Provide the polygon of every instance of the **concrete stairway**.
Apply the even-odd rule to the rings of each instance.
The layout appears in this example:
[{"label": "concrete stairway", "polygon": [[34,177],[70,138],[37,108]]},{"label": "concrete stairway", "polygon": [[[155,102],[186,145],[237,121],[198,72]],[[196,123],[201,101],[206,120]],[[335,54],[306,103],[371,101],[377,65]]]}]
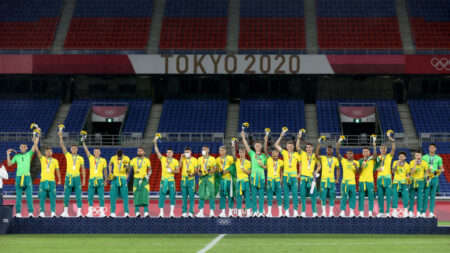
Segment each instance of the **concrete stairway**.
[{"label": "concrete stairway", "polygon": [[230,103],[228,106],[227,119],[226,128],[225,139],[224,146],[225,144],[230,151],[231,143],[231,138],[237,138],[239,133],[238,132],[239,115],[239,111],[240,105],[236,103]]},{"label": "concrete stairway", "polygon": [[411,29],[409,21],[408,12],[406,4],[406,0],[395,0],[395,2],[397,14],[399,25],[399,29],[403,47],[403,50],[405,54],[413,54],[415,53],[415,49],[412,36]]},{"label": "concrete stairway", "polygon": [[317,141],[319,135],[318,130],[317,116],[317,112],[316,105],[314,104],[305,104],[305,110],[306,130],[306,137],[307,135],[306,141],[313,143],[314,144],[314,146]]},{"label": "concrete stairway", "polygon": [[51,52],[53,54],[62,54],[64,50],[64,43],[68,33],[70,24],[73,14],[75,8],[75,4],[76,0],[65,0],[64,3],[63,9],[60,21],[57,27],[54,41],[53,46]]},{"label": "concrete stairway", "polygon": [[59,139],[57,134],[59,130],[59,125],[64,123],[65,120],[67,116],[71,106],[71,104],[61,104],[59,108],[57,113],[56,114],[52,124],[47,134],[46,138],[42,141],[41,146],[59,147]]},{"label": "concrete stairway", "polygon": [[162,25],[162,23],[165,7],[166,0],[154,0],[154,6],[151,24],[151,28],[149,38],[147,49],[147,53],[150,54],[154,54],[158,53],[160,41],[160,37]]},{"label": "concrete stairway", "polygon": [[309,54],[317,54],[319,49],[318,45],[317,24],[317,20],[316,1],[314,0],[304,0],[305,28],[305,34],[306,52]]},{"label": "concrete stairway", "polygon": [[158,128],[161,115],[163,107],[163,104],[153,104],[151,108],[150,115],[150,116],[148,120],[146,131],[143,137],[144,137],[144,147],[148,155],[151,151],[153,147],[153,143],[152,142],[154,138]]},{"label": "concrete stairway", "polygon": [[232,54],[234,54],[238,52],[239,41],[240,21],[240,0],[229,0],[228,15],[227,37],[226,48],[227,53]]},{"label": "concrete stairway", "polygon": [[405,136],[407,139],[407,143],[403,144],[404,143],[400,143],[397,145],[407,147],[411,150],[419,150],[420,148],[420,142],[416,133],[417,133],[415,128],[409,108],[407,104],[398,104],[398,109],[401,121],[404,131]]}]

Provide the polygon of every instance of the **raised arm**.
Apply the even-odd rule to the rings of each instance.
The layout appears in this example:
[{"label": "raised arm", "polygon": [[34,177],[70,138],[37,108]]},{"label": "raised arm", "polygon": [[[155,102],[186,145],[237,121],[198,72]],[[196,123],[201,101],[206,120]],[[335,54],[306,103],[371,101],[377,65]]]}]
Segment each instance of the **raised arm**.
[{"label": "raised arm", "polygon": [[340,177],[340,171],[341,169],[339,165],[337,166],[335,167],[337,167],[336,172],[336,177],[335,181],[339,181]]},{"label": "raised arm", "polygon": [[301,153],[303,150],[301,148],[301,144],[302,132],[299,132],[297,136],[296,144],[296,148],[297,152]]},{"label": "raised arm", "polygon": [[82,141],[82,144],[86,154],[88,158],[92,155],[91,154],[88,149],[87,144],[86,146],[85,141]]},{"label": "raised arm", "polygon": [[243,143],[247,153],[250,153],[251,150],[250,147],[247,142],[245,135],[245,131],[243,129],[241,132],[241,137],[243,141]]},{"label": "raised arm", "polygon": [[319,140],[317,146],[315,153],[316,158],[319,159],[321,144],[321,143]]},{"label": "raised arm", "polygon": [[390,153],[392,157],[394,157],[396,149],[396,146],[395,141],[393,137],[389,137],[389,139],[392,143],[391,151]]},{"label": "raised arm", "polygon": [[276,149],[280,152],[281,155],[282,149],[280,145],[280,143],[284,135],[284,130],[280,135],[275,144],[274,144]]},{"label": "raised arm", "polygon": [[373,142],[373,159],[376,159],[377,155],[377,153],[376,142]]},{"label": "raised arm", "polygon": [[156,136],[153,141],[154,145],[155,153],[156,153],[158,158],[161,159],[162,156],[158,148],[157,143],[158,139]]},{"label": "raised arm", "polygon": [[269,157],[268,144],[268,135],[265,135],[264,140],[264,148],[266,156],[267,157]]},{"label": "raised arm", "polygon": [[66,154],[68,152],[65,146],[63,138],[63,134],[60,130],[58,133],[60,146],[63,152],[63,154]]},{"label": "raised arm", "polygon": [[342,143],[338,142],[337,141],[336,148],[336,154],[339,161],[343,160],[342,159],[342,157],[340,153],[340,144]]},{"label": "raised arm", "polygon": [[8,166],[12,166],[13,164],[13,163],[10,158],[10,155],[12,151],[12,149],[8,149],[7,152],[7,164]]},{"label": "raised arm", "polygon": [[38,147],[37,146],[39,139],[40,138],[33,137],[33,146],[32,151],[36,152],[38,158],[41,158],[42,156],[42,155]]}]

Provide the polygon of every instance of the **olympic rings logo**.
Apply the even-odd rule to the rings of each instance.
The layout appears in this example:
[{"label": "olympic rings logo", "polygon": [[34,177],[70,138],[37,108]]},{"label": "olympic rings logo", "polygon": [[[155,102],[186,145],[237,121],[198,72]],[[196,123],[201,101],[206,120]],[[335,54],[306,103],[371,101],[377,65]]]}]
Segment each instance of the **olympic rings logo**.
[{"label": "olympic rings logo", "polygon": [[448,58],[443,58],[439,59],[435,57],[431,59],[431,64],[436,70],[441,71],[445,69],[446,70],[450,70],[450,62]]}]

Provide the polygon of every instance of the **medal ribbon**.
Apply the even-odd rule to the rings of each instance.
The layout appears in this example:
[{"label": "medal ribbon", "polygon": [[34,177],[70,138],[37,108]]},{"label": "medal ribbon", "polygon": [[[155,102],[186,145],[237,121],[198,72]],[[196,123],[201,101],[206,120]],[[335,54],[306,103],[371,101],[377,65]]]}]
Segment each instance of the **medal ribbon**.
[{"label": "medal ribbon", "polygon": [[99,161],[100,161],[100,158],[98,158],[97,160],[96,158],[95,167],[95,174],[97,174]]},{"label": "medal ribbon", "polygon": [[139,163],[139,157],[137,160],[137,173],[139,173],[141,168],[142,168],[142,164],[144,159],[142,157],[140,164]]},{"label": "medal ribbon", "polygon": [[49,173],[50,171],[49,167],[50,167],[52,160],[52,158],[50,158],[49,162],[46,158],[47,164],[47,168],[46,172]]},{"label": "medal ribbon", "polygon": [[72,170],[75,170],[76,168],[77,155],[75,155],[75,159],[74,160],[73,156],[72,154],[73,164]]},{"label": "medal ribbon", "polygon": [[290,155],[288,152],[289,167],[291,167],[292,157],[293,159],[293,153]]},{"label": "medal ribbon", "polygon": [[169,169],[169,166],[173,158],[173,157],[169,160],[168,161],[166,165],[166,171],[168,167]]}]

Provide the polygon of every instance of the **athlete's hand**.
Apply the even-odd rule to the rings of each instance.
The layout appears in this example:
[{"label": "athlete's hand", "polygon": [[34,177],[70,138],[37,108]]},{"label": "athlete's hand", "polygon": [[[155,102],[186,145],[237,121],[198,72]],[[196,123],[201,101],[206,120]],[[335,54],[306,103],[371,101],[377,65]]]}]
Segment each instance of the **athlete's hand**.
[{"label": "athlete's hand", "polygon": [[62,131],[58,131],[58,136],[60,137],[64,136],[63,135]]},{"label": "athlete's hand", "polygon": [[285,136],[283,135],[288,131],[286,130],[282,130],[282,131],[281,135]]},{"label": "athlete's hand", "polygon": [[264,138],[265,141],[268,141],[269,136],[267,135],[265,135]]},{"label": "athlete's hand", "polygon": [[7,155],[10,155],[12,151],[12,149],[8,149],[7,151]]},{"label": "athlete's hand", "polygon": [[257,160],[259,165],[262,167],[263,167],[263,164],[259,158],[258,160]]},{"label": "athlete's hand", "polygon": [[245,131],[243,129],[241,132],[241,137],[244,138],[245,138]]},{"label": "athlete's hand", "polygon": [[155,137],[153,141],[153,143],[156,143],[158,139],[158,137]]}]

